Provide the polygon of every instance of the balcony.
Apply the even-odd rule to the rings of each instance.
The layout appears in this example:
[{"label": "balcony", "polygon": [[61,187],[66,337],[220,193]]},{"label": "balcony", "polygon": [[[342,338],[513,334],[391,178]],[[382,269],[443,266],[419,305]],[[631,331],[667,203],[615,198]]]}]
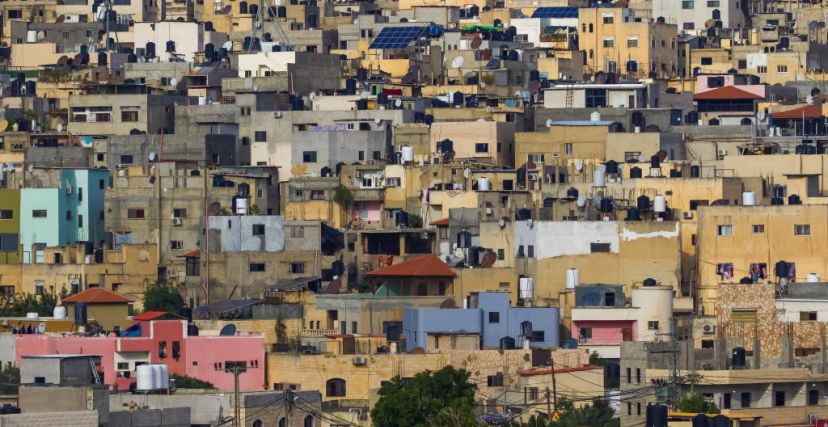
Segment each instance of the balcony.
[{"label": "balcony", "polygon": [[384,201],[384,188],[355,188],[351,190],[355,201]]},{"label": "balcony", "polygon": [[336,329],[302,329],[300,333],[300,337],[321,337],[340,334],[340,331]]}]

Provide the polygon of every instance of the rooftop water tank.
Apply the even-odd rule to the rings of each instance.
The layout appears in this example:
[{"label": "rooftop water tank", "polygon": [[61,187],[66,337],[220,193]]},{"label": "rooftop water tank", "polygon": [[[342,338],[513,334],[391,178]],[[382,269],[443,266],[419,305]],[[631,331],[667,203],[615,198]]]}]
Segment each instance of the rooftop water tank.
[{"label": "rooftop water tank", "polygon": [[656,195],[654,199],[653,206],[655,208],[653,208],[656,213],[662,213],[666,212],[667,208],[667,202],[665,197],[660,195]]},{"label": "rooftop water tank", "polygon": [[525,300],[529,300],[533,299],[534,295],[534,287],[533,278],[523,277],[519,279],[519,298]]},{"label": "rooftop water tank", "polygon": [[409,162],[413,162],[414,160],[414,149],[412,146],[404,145],[401,150],[402,154],[402,160],[407,163]]},{"label": "rooftop water tank", "polygon": [[815,273],[809,273],[806,277],[806,282],[809,283],[818,283],[820,282],[820,278],[819,274]]},{"label": "rooftop water tank", "polygon": [[67,310],[65,306],[59,305],[54,307],[53,314],[53,318],[57,320],[63,320],[67,318]]},{"label": "rooftop water tank", "polygon": [[579,284],[579,270],[576,268],[569,268],[566,273],[566,289],[575,289]]},{"label": "rooftop water tank", "polygon": [[489,179],[485,177],[482,177],[478,179],[478,191],[484,192],[485,191],[490,191],[490,183]]},{"label": "rooftop water tank", "polygon": [[143,364],[136,367],[137,378],[136,389],[140,391],[148,391],[154,389],[154,371],[152,365],[147,364]]},{"label": "rooftop water tank", "polygon": [[594,122],[598,122],[601,121],[601,113],[596,111],[595,111],[590,114],[590,121]]},{"label": "rooftop water tank", "polygon": [[756,199],[755,192],[743,192],[742,195],[742,205],[745,206],[755,206],[756,202]]}]

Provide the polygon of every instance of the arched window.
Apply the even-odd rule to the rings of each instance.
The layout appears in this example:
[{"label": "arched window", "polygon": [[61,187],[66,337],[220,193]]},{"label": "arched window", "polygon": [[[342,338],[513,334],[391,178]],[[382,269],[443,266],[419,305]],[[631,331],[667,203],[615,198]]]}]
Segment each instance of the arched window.
[{"label": "arched window", "polygon": [[279,421],[278,423],[278,427],[287,427],[287,422],[286,418],[282,417]]},{"label": "arched window", "polygon": [[326,397],[344,397],[346,394],[346,380],[339,378],[332,378],[326,382]]},{"label": "arched window", "polygon": [[591,48],[589,51],[589,59],[593,59],[594,55],[594,52]]},{"label": "arched window", "polygon": [[304,419],[304,427],[313,427],[314,423],[313,422],[313,416],[309,415],[307,415]]},{"label": "arched window", "polygon": [[591,22],[589,25],[589,32],[592,33],[593,31],[593,25]]},{"label": "arched window", "polygon": [[239,13],[242,14],[247,14],[248,12],[248,5],[246,1],[241,1],[239,4]]},{"label": "arched window", "polygon": [[263,422],[261,420],[257,419],[253,422],[253,427],[263,427]]}]

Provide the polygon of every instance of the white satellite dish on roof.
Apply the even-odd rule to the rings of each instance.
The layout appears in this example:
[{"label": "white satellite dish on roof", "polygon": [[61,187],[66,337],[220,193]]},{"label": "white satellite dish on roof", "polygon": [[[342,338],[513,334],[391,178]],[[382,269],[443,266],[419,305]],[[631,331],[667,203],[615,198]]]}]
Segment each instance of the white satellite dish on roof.
[{"label": "white satellite dish on roof", "polygon": [[396,98],[394,101],[394,105],[397,109],[398,108],[402,107],[402,100],[400,98]]},{"label": "white satellite dish on roof", "polygon": [[312,91],[313,92],[310,92],[308,96],[309,100],[313,101],[315,99],[316,95],[316,93]]},{"label": "white satellite dish on roof", "polygon": [[808,95],[806,98],[806,103],[809,104],[813,104],[814,100],[814,99],[812,95]]},{"label": "white satellite dish on roof", "polygon": [[226,41],[221,47],[229,51],[232,50],[233,44],[233,42],[231,41]]},{"label": "white satellite dish on roof", "polygon": [[551,127],[553,123],[553,120],[551,119],[547,119],[545,123],[546,127]]},{"label": "white satellite dish on roof", "polygon": [[56,128],[57,132],[62,132],[63,130],[63,124],[61,123],[57,123]]},{"label": "white satellite dish on roof", "polygon": [[576,201],[577,206],[580,207],[584,207],[586,203],[587,198],[583,195],[580,195]]},{"label": "white satellite dish on roof", "polygon": [[381,123],[382,122],[382,118],[380,117],[376,117],[375,116],[374,121],[377,125]]},{"label": "white satellite dish on roof", "polygon": [[457,69],[459,69],[464,63],[464,57],[462,56],[458,56],[453,59],[451,64],[452,68]]},{"label": "white satellite dish on roof", "polygon": [[760,122],[764,120],[766,116],[765,112],[763,111],[759,111],[757,114],[757,118]]},{"label": "white satellite dish on roof", "polygon": [[156,152],[153,151],[149,153],[148,156],[147,155],[149,161],[151,161],[151,162],[156,160],[157,156]]},{"label": "white satellite dish on roof", "polygon": [[584,161],[580,159],[577,159],[575,162],[575,166],[576,170],[581,171],[583,170],[584,166]]},{"label": "white satellite dish on roof", "polygon": [[46,32],[41,30],[37,32],[37,40],[39,41],[43,41],[46,37]]},{"label": "white satellite dish on roof", "polygon": [[171,79],[170,77],[169,84],[171,86],[176,86],[177,84],[177,79],[176,77],[172,77]]},{"label": "white satellite dish on roof", "polygon": [[32,173],[34,168],[34,166],[30,164],[27,169],[29,173]]},{"label": "white satellite dish on roof", "polygon": [[480,88],[482,89],[486,87],[486,83],[481,81],[479,84]]}]

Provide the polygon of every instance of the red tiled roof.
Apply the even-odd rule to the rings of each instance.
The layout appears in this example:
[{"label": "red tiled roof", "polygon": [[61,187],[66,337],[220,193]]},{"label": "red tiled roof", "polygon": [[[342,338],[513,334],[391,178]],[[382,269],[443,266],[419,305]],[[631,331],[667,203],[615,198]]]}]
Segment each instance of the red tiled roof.
[{"label": "red tiled roof", "polygon": [[[584,366],[567,368],[559,368],[554,370],[554,374],[561,374],[565,373],[574,372],[587,371],[597,369],[603,369],[598,366],[589,365]],[[552,373],[552,369],[546,368],[541,369],[534,369],[521,372],[520,373],[521,376],[547,375]]]},{"label": "red tiled roof", "polygon": [[200,250],[197,249],[179,256],[180,257],[200,257]]},{"label": "red tiled roof", "polygon": [[167,312],[157,311],[150,311],[133,316],[133,320],[140,321],[148,321],[156,319],[168,314]]},{"label": "red tiled roof", "polygon": [[77,294],[67,297],[62,300],[63,302],[76,303],[100,304],[103,303],[127,303],[132,301],[132,300],[124,296],[109,290],[98,287],[96,288],[91,288]]},{"label": "red tiled roof", "polygon": [[695,94],[694,96],[694,100],[717,100],[740,99],[762,99],[765,97],[740,89],[735,86],[727,86]]},{"label": "red tiled roof", "polygon": [[369,272],[367,276],[378,277],[455,277],[455,273],[443,262],[439,258],[432,254],[428,254],[402,263],[385,267]]},{"label": "red tiled roof", "polygon": [[444,219],[437,220],[430,223],[430,225],[437,226],[448,226],[449,224],[449,218],[442,218]]},{"label": "red tiled roof", "polygon": [[813,105],[804,105],[806,106],[798,107],[784,111],[772,113],[772,119],[791,119],[814,118],[822,117],[822,111],[820,107]]}]

